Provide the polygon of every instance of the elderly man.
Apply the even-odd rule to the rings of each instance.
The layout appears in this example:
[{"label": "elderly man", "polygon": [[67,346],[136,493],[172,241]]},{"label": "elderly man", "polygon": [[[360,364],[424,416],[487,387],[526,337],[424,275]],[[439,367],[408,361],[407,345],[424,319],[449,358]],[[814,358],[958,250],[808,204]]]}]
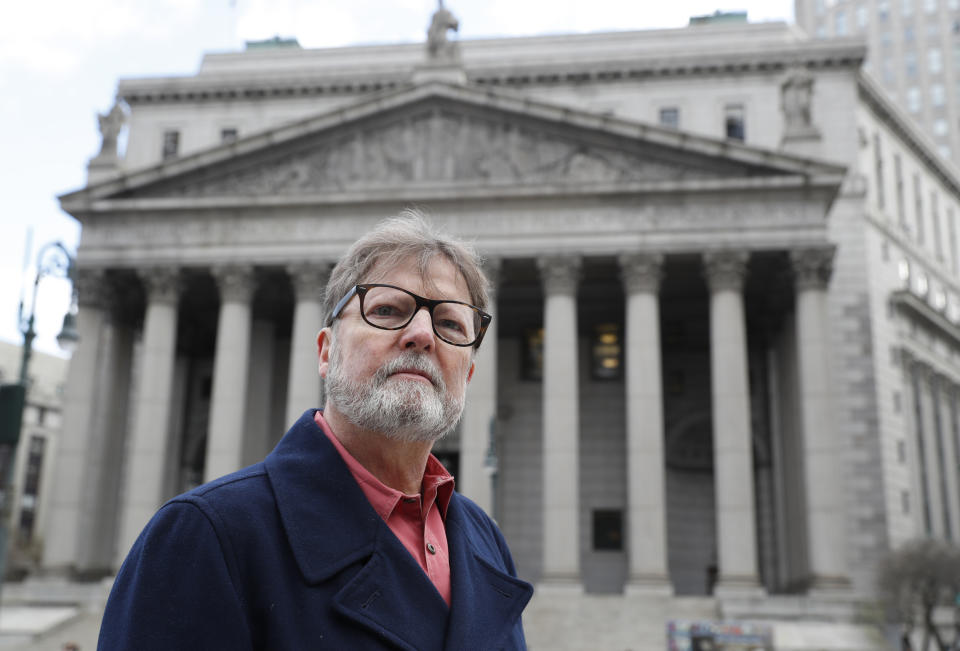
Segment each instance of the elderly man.
[{"label": "elderly man", "polygon": [[326,378],[326,408],[306,412],[264,461],[200,487],[165,504],[145,528],[119,572],[104,615],[98,647],[105,650],[258,649],[301,651],[307,649],[516,649],[525,647],[520,615],[533,593],[530,585],[518,579],[503,535],[481,508],[454,492],[453,479],[430,452],[434,442],[455,427],[463,409],[466,387],[474,371],[474,355],[488,325],[486,281],[474,252],[465,245],[432,232],[417,214],[386,221],[355,243],[334,269],[326,291],[327,323],[318,336],[320,374]]}]

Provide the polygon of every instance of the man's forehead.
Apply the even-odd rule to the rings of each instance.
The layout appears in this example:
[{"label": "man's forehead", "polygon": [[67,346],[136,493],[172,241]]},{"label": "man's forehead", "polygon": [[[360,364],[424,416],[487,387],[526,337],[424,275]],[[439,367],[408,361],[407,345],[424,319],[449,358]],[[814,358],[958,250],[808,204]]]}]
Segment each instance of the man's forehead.
[{"label": "man's forehead", "polygon": [[363,282],[395,284],[413,292],[413,288],[404,286],[412,281],[419,281],[425,291],[434,295],[449,294],[452,289],[463,296],[455,297],[469,302],[471,298],[466,280],[452,262],[442,255],[433,255],[423,267],[417,257],[409,257],[394,261],[384,261],[375,264],[361,280]]}]

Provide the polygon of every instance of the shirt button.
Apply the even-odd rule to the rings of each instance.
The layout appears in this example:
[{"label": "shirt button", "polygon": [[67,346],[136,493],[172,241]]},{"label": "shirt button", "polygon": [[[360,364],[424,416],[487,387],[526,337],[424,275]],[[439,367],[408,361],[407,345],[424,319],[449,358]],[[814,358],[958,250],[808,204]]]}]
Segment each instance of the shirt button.
[{"label": "shirt button", "polygon": [[428,542],[426,546],[430,554],[435,555],[436,553],[436,548],[434,544],[429,542]]}]

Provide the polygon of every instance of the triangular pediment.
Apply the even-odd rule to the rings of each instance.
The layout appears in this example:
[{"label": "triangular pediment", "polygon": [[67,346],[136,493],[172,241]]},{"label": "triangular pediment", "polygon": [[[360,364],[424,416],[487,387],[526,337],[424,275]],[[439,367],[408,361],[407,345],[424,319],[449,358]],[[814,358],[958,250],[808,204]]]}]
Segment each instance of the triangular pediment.
[{"label": "triangular pediment", "polygon": [[433,83],[387,94],[223,146],[113,179],[63,197],[64,207],[93,200],[166,199],[198,199],[208,204],[219,199],[321,198],[326,195],[384,195],[396,190],[408,198],[414,189],[472,192],[515,190],[531,193],[578,189],[585,192],[613,192],[676,183],[713,183],[731,180],[842,175],[842,168],[801,158],[614,118],[534,102],[507,94]]}]

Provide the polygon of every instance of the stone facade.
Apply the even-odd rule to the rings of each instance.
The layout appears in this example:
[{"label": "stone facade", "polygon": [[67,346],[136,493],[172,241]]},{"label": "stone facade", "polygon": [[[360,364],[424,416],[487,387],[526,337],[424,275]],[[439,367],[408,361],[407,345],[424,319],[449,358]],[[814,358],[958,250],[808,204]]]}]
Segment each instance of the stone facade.
[{"label": "stone facade", "polygon": [[[476,242],[495,277],[495,321],[482,347],[464,421],[436,450],[456,469],[458,487],[499,519],[522,576],[539,585],[535,621],[598,607],[597,595],[626,595],[602,607],[685,597],[691,610],[721,615],[850,619],[874,598],[874,563],[884,551],[912,537],[960,535],[957,470],[945,455],[958,454],[956,386],[960,386],[960,295],[954,215],[960,206],[958,182],[860,71],[864,49],[851,42],[811,41],[784,24],[699,26],[681,30],[459,42],[457,58],[428,65],[423,45],[209,54],[195,77],[121,81],[118,96],[129,105],[129,149],[111,170],[92,166],[89,186],[60,198],[84,226],[77,260],[95,296],[108,294],[112,310],[80,292],[83,347],[73,361],[66,405],[76,429],[62,451],[45,560],[48,569],[111,573],[152,511],[169,495],[261,458],[299,411],[317,404],[320,388],[311,343],[319,324],[319,293],[331,264],[358,235],[405,204],[423,205],[449,230]],[[897,223],[893,165],[922,185],[922,235]],[[76,468],[106,462],[123,470],[84,493]],[[532,632],[533,641],[551,640],[547,625]]]}]

